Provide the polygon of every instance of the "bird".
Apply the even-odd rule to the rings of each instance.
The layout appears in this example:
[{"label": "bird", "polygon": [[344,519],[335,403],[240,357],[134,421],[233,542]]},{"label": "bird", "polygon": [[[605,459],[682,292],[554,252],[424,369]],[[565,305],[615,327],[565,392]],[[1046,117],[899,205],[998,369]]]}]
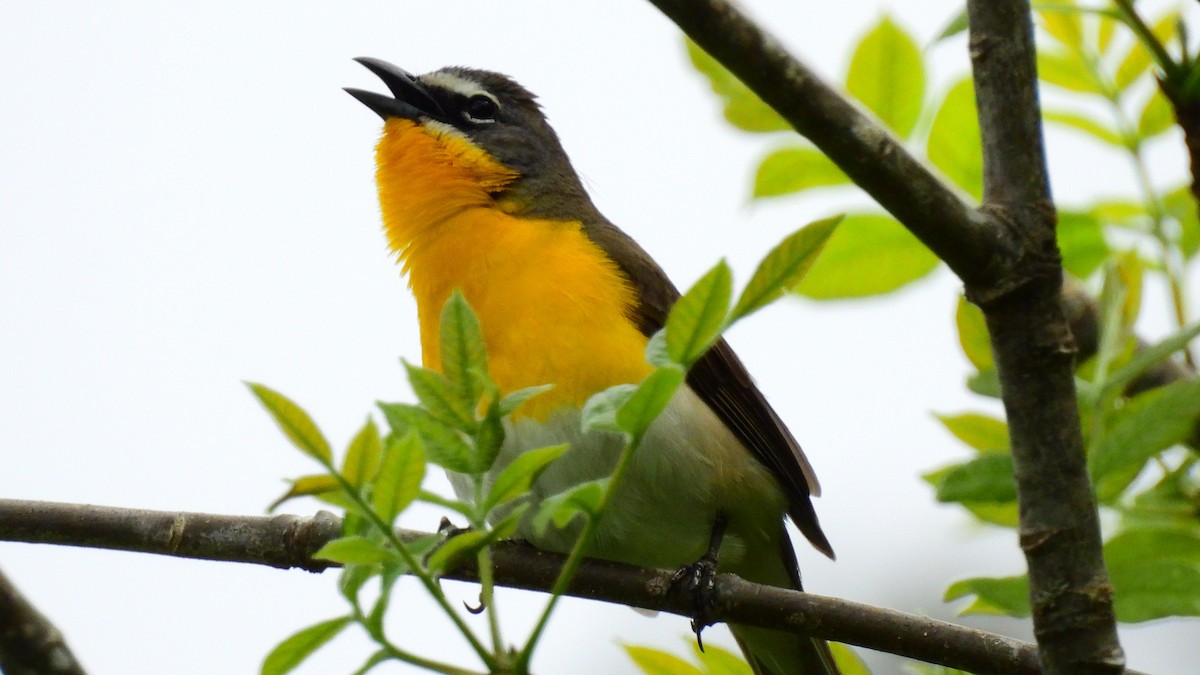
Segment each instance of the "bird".
[{"label": "bird", "polygon": [[[434,370],[439,366],[439,316],[450,294],[460,292],[478,316],[492,378],[502,393],[549,383],[554,387],[522,404],[507,422],[505,440],[493,471],[498,471],[523,451],[567,442],[571,449],[541,475],[532,488],[535,500],[610,474],[625,440],[615,432],[581,429],[581,409],[588,397],[616,384],[638,383],[653,370],[644,357],[649,338],[662,327],[679,291],[645,249],[599,213],[534,94],[504,74],[454,65],[416,76],[383,60],[364,57],[354,59],[381,79],[390,95],[350,87],[345,90],[384,120],[383,131],[375,150],[376,180],[384,231],[416,301],[423,363]],[[798,563],[785,526],[785,514],[816,549],[832,559],[835,553],[820,526],[810,498],[821,494],[816,476],[798,443],[764,397],[728,343],[721,339],[689,370],[686,380],[645,434],[587,550],[590,556],[654,568],[682,569],[711,554],[720,572],[732,572],[752,582],[801,590]],[[826,641],[775,630],[735,624],[729,627],[756,675],[838,673]],[[522,522],[516,534],[540,549],[567,552],[577,535],[568,528],[542,531]]]}]

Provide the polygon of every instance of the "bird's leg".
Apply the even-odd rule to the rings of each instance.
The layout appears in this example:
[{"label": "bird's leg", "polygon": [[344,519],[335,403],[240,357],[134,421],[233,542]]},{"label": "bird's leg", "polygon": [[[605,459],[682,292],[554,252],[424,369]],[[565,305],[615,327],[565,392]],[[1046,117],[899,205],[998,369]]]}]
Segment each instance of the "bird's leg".
[{"label": "bird's leg", "polygon": [[713,622],[708,618],[716,602],[714,590],[717,573],[719,551],[727,523],[726,516],[718,515],[713,524],[709,547],[704,555],[694,563],[680,568],[672,578],[672,587],[690,595],[694,603],[694,613],[692,617],[691,626],[696,636],[699,649],[703,651],[702,630]]}]

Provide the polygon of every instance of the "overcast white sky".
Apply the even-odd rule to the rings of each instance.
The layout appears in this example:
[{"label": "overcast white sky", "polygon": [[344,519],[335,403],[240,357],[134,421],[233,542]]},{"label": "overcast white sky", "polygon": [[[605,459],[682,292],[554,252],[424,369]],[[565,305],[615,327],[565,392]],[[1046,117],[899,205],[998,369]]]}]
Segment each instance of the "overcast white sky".
[{"label": "overcast white sky", "polygon": [[[0,497],[256,515],[284,488],[281,480],[316,468],[288,445],[240,382],[266,382],[308,407],[331,439],[344,444],[378,400],[412,400],[397,359],[419,357],[414,305],[386,251],[374,192],[372,153],[380,121],[339,87],[380,87],[351,57],[376,55],[417,73],[459,63],[509,73],[538,94],[600,208],[652,252],[682,287],[725,255],[742,282],[772,244],[805,222],[862,201],[848,191],[754,205],[747,198],[754,163],[777,139],[740,135],[724,125],[703,80],[689,70],[677,30],[643,1],[445,2],[0,3],[0,383]],[[944,270],[893,297],[841,304],[789,300],[738,327],[730,338],[811,457],[826,491],[816,506],[840,559],[833,564],[802,544],[799,555],[809,591],[949,618],[956,608],[940,601],[947,582],[970,575],[1019,573],[1024,566],[1012,532],[978,527],[954,508],[937,506],[919,474],[967,455],[929,414],[995,406],[968,396],[951,318],[959,284]],[[332,575],[30,545],[0,544],[0,565],[63,630],[84,664],[96,673],[249,673],[287,633],[342,612]],[[535,665],[539,673],[611,673],[629,669],[618,642],[687,649],[687,622],[673,617],[646,618],[624,608],[570,601],[556,619]],[[828,78],[842,78],[851,44],[889,4],[757,0],[747,6]],[[1067,202],[1124,188],[1129,172],[1075,139],[1051,137],[1055,193]],[[1183,673],[1200,660],[1200,622],[1184,621],[1124,630],[1131,665],[1154,673]],[[396,603],[391,624],[402,642],[475,665],[414,588]],[[925,44],[961,5],[947,0],[894,3],[895,17]],[[366,640],[349,633],[311,660],[301,673],[350,672],[368,653]],[[933,48],[936,88],[967,71],[964,38]],[[516,637],[543,599],[508,592],[500,597]],[[1180,153],[1167,149],[1154,168],[1161,180],[1184,175]],[[1152,296],[1145,329],[1150,336],[1166,330],[1160,303]],[[974,624],[1024,635],[1017,622],[972,620]],[[433,529],[438,514],[423,510],[408,525]],[[882,674],[899,670],[897,659],[873,660]],[[450,585],[455,598],[473,600],[473,587]],[[731,645],[728,635],[713,629],[705,638]],[[311,514],[316,505],[297,502],[290,509]]]}]

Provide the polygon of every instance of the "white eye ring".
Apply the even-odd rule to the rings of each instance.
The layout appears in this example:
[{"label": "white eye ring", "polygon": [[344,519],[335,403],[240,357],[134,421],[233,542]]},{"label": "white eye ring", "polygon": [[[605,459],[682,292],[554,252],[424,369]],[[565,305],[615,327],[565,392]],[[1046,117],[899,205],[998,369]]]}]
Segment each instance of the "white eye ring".
[{"label": "white eye ring", "polygon": [[462,110],[462,114],[468,121],[476,123],[496,123],[500,110],[499,102],[491,95],[484,93],[480,93],[472,96],[468,99]]}]

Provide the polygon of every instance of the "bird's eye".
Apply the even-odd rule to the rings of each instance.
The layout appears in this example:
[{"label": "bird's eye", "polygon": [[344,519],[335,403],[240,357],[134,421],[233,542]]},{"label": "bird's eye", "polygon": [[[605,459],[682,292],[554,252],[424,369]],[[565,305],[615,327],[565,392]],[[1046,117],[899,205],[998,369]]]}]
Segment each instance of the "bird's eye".
[{"label": "bird's eye", "polygon": [[476,94],[468,99],[463,109],[464,116],[470,121],[475,122],[495,122],[499,112],[499,107],[496,101],[492,98],[483,94]]}]

